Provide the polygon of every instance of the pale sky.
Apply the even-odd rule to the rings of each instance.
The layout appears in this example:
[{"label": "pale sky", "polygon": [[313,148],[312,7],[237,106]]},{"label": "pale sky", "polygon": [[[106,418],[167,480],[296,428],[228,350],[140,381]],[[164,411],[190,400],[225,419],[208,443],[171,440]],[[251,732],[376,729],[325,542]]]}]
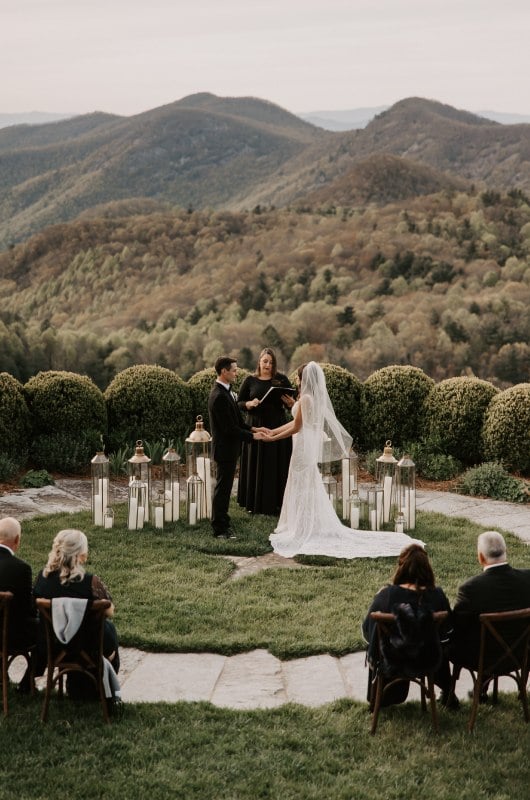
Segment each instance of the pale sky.
[{"label": "pale sky", "polygon": [[530,115],[530,0],[0,0],[0,113],[39,111],[81,113],[98,110],[130,116],[205,90],[221,96],[253,96],[272,101],[293,112],[348,109],[387,105],[409,96],[429,98],[471,111],[489,110]]}]

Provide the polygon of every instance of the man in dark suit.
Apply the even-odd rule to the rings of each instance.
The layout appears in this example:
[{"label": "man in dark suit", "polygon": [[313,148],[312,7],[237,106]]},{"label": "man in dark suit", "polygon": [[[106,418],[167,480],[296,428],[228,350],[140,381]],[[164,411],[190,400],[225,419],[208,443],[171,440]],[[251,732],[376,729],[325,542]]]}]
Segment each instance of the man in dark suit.
[{"label": "man in dark suit", "polygon": [[242,442],[261,438],[260,433],[261,429],[253,428],[245,423],[230,389],[237,376],[237,363],[232,357],[222,356],[215,361],[217,379],[210,393],[208,407],[212,439],[212,457],[216,464],[216,472],[217,478],[212,501],[212,527],[214,537],[236,538],[230,527],[230,518],[228,512],[231,492]]},{"label": "man in dark suit", "polygon": [[478,560],[483,568],[482,573],[467,580],[459,589],[453,611],[454,634],[451,646],[451,660],[464,666],[476,667],[479,655],[480,625],[478,617],[481,613],[500,612],[530,607],[530,570],[513,568],[508,564],[505,540],[501,534],[495,531],[488,531],[479,535],[477,545]]},{"label": "man in dark suit", "polygon": [[[21,533],[20,523],[13,517],[0,518],[0,591],[9,591],[13,593],[13,599],[11,603],[9,613],[8,650],[26,649],[35,644],[37,633],[37,623],[32,594],[32,571],[30,565],[15,555],[20,545]],[[25,675],[19,687],[21,691],[29,690],[29,675]]]}]

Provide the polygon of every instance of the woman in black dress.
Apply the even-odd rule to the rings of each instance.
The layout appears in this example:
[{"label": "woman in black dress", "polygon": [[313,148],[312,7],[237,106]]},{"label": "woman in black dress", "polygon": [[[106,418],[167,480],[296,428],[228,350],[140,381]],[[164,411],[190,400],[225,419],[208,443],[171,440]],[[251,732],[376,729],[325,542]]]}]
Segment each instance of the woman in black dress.
[{"label": "woman in black dress", "polygon": [[[239,505],[254,513],[273,515],[279,514],[288,473],[292,445],[291,438],[272,443],[255,441],[243,444],[241,456],[237,498]],[[272,349],[264,348],[260,354],[254,375],[248,376],[242,383],[238,397],[238,404],[251,426],[275,428],[285,424],[286,420],[285,410],[294,404],[293,388],[285,375],[277,371],[276,357]],[[282,388],[290,389],[291,393],[282,392]]]}]

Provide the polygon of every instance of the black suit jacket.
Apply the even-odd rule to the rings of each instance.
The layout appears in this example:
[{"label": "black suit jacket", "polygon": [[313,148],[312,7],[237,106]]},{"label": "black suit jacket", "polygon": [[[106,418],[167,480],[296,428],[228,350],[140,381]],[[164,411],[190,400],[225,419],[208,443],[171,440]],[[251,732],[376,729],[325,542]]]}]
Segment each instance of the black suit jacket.
[{"label": "black suit jacket", "polygon": [[0,547],[0,591],[11,591],[14,596],[10,607],[9,618],[9,642],[13,644],[18,642],[24,643],[28,637],[31,639],[34,631],[35,614],[32,595],[32,573],[30,565],[16,556],[11,554],[5,547]]},{"label": "black suit jacket", "polygon": [[212,456],[215,461],[236,461],[239,456],[242,441],[253,441],[251,427],[245,423],[236,402],[232,397],[230,392],[216,381],[209,395],[208,407],[212,439]]},{"label": "black suit jacket", "polygon": [[487,569],[466,581],[459,589],[453,611],[454,641],[451,648],[451,659],[465,664],[476,663],[478,657],[480,626],[478,618],[481,613],[501,612],[530,607],[530,570],[513,568],[507,563]]}]

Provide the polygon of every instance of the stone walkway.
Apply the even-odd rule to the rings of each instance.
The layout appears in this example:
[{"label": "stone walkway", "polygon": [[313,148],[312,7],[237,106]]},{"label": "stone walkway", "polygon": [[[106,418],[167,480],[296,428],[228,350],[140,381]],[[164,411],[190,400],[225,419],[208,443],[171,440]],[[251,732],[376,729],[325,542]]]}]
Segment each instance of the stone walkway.
[{"label": "stone walkway", "polygon": [[[121,648],[122,666],[120,677],[123,698],[125,702],[178,701],[209,701],[215,705],[237,709],[273,708],[288,702],[292,702],[315,707],[344,697],[364,701],[366,697],[367,673],[364,662],[365,653],[352,653],[337,659],[327,654],[282,662],[263,649],[229,657],[208,653],[180,653],[176,654],[148,653],[131,648]],[[420,511],[433,511],[452,517],[462,517],[487,527],[509,531],[530,544],[530,507],[446,493],[417,490],[417,506]],[[0,517],[12,515],[22,520],[36,515],[67,511],[76,512],[90,507],[90,484],[86,481],[61,480],[55,486],[21,491],[0,497]],[[260,557],[229,557],[238,566],[231,578],[236,579],[269,568],[304,568],[299,564],[271,553]],[[470,677],[465,673],[457,685],[457,694],[462,698],[471,687]],[[513,681],[501,682],[501,691],[513,691]],[[120,486],[116,491],[122,500],[126,497],[126,489]],[[415,686],[411,688],[410,698],[418,697]]]}]

